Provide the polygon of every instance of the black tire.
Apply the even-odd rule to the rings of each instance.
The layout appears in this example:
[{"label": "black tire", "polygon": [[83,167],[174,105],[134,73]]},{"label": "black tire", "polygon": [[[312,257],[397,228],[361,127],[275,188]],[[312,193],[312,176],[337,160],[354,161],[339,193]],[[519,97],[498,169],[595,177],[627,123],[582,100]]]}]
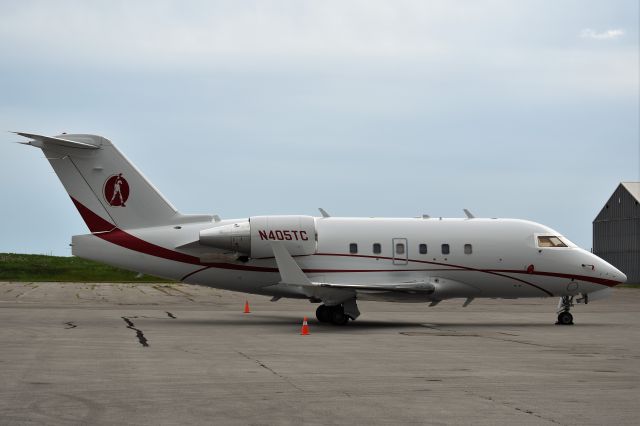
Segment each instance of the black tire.
[{"label": "black tire", "polygon": [[339,308],[333,308],[331,314],[331,322],[336,325],[345,325],[349,322],[349,317],[345,314],[343,310]]},{"label": "black tire", "polygon": [[557,324],[562,325],[572,325],[573,323],[573,315],[568,312],[560,312],[562,313],[558,314],[557,320]]},{"label": "black tire", "polygon": [[332,321],[332,317],[330,308],[324,305],[319,305],[316,311],[316,316],[319,322],[327,323]]}]

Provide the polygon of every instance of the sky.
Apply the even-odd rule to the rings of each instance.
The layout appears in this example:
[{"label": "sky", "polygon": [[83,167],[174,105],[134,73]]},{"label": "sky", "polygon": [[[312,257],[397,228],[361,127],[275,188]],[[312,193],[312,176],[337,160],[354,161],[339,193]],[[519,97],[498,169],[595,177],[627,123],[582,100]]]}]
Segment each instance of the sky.
[{"label": "sky", "polygon": [[413,217],[423,215],[463,218],[463,207],[479,217],[514,217],[545,223],[587,250],[592,244],[592,221],[620,181],[640,181],[640,110],[639,1],[395,1],[61,1],[0,0],[0,215],[0,252],[39,253],[70,256],[70,235],[89,233],[40,150],[13,143],[21,140],[9,130],[54,135],[62,132],[99,134],[113,141],[181,212],[217,214],[226,219],[268,214],[318,214],[318,206],[335,216]]}]

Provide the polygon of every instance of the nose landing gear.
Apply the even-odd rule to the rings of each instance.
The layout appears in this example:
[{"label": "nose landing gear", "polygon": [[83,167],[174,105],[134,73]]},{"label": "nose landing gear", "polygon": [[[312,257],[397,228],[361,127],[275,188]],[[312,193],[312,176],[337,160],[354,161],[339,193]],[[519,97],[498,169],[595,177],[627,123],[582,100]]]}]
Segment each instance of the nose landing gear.
[{"label": "nose landing gear", "polygon": [[574,296],[563,296],[560,300],[558,306],[558,313],[556,325],[573,325],[573,317],[570,312],[570,308],[574,306],[573,302]]}]

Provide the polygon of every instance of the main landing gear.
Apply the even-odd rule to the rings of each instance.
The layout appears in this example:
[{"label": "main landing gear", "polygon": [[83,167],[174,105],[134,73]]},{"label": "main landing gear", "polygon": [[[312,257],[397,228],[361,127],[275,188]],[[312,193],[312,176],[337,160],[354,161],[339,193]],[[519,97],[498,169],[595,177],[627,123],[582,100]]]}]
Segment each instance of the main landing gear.
[{"label": "main landing gear", "polygon": [[573,325],[573,317],[570,312],[570,308],[574,306],[573,302],[574,296],[563,296],[560,300],[558,306],[558,315],[556,325]]},{"label": "main landing gear", "polygon": [[318,321],[327,323],[330,322],[336,325],[346,325],[350,319],[354,319],[347,315],[344,311],[344,305],[328,306],[321,304],[316,311],[316,316]]}]

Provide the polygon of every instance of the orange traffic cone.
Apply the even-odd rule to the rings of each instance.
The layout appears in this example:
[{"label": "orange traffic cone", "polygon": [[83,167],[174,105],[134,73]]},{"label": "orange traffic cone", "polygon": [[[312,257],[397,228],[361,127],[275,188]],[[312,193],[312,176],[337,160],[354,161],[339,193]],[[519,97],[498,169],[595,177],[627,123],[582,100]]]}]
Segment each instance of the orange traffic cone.
[{"label": "orange traffic cone", "polygon": [[244,313],[246,314],[251,313],[249,305],[248,300],[245,301]]},{"label": "orange traffic cone", "polygon": [[309,335],[309,330],[307,321],[307,317],[305,316],[303,320],[303,322],[301,330],[301,335]]}]

